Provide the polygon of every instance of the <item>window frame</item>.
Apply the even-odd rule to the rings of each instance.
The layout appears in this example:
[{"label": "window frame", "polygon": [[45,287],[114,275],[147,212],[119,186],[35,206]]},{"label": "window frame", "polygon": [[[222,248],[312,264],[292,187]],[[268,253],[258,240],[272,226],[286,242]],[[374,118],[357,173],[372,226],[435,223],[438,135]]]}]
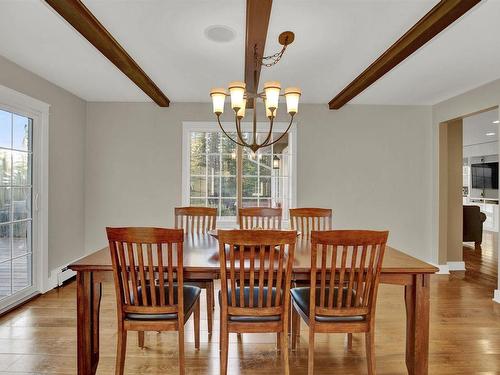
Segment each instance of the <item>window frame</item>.
[{"label": "window frame", "polygon": [[0,107],[4,110],[31,118],[33,120],[32,124],[32,268],[32,286],[2,300],[2,310],[11,308],[38,293],[45,293],[48,289],[48,193],[49,159],[48,141],[49,135],[49,113],[50,105],[4,86],[0,85]]},{"label": "window frame", "polygon": [[[182,141],[182,206],[190,206],[190,134],[193,132],[215,132],[222,133],[222,132],[216,121],[182,121],[183,132]],[[296,207],[297,171],[297,123],[293,122],[288,133],[289,139],[289,147],[288,152],[291,165],[289,180],[289,184],[291,192],[290,203],[291,207]],[[237,225],[237,217],[224,217],[218,216],[218,226],[231,228]],[[283,133],[287,128],[290,123],[282,122],[275,122],[273,125],[273,133]],[[267,132],[270,125],[266,122],[257,122],[257,132]],[[242,132],[251,132],[253,125],[249,122],[242,122]],[[224,128],[229,131],[235,127],[234,123],[230,122],[221,122]],[[282,226],[286,227],[288,221],[284,220]]]}]

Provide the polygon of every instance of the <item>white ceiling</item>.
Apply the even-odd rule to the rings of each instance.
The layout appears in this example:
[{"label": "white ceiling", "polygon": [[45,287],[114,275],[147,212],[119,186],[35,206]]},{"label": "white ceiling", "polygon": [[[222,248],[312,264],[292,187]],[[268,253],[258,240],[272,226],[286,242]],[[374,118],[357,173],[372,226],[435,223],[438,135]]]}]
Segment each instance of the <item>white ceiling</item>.
[{"label": "white ceiling", "polygon": [[[498,109],[491,110],[463,118],[463,145],[466,146],[481,144],[491,142],[498,141],[499,124],[492,123],[500,118]],[[494,133],[494,135],[485,135],[489,133]]]},{"label": "white ceiling", "polygon": [[[245,0],[83,0],[87,6],[172,101],[209,101],[208,93],[211,87],[227,85],[230,81],[244,79]],[[266,49],[266,55],[278,51],[277,37],[282,30],[293,30],[297,38],[276,67],[264,69],[261,80],[280,80],[283,86],[300,86],[303,90],[303,102],[326,103],[436,4],[438,0],[274,0]],[[40,0],[0,0],[0,54],[33,72],[89,101],[148,101],[149,98],[46,4]],[[500,16],[500,0],[487,0],[469,13],[355,99],[354,103],[377,104],[433,104],[487,82],[500,78],[500,49],[491,47],[500,45],[500,34],[497,27]],[[206,39],[203,31],[211,25],[225,25],[236,31],[236,38],[230,42],[218,43]]]}]

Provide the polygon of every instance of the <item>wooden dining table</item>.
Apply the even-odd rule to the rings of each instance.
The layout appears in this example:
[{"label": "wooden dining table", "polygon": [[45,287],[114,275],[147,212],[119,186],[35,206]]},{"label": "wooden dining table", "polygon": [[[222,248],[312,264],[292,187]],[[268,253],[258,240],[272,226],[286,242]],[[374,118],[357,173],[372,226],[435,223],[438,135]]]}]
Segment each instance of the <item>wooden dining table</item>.
[{"label": "wooden dining table", "polygon": [[[406,366],[410,375],[428,375],[430,292],[430,276],[439,270],[435,267],[391,247],[387,247],[383,263],[380,282],[386,284],[404,285],[404,296],[406,308]],[[103,281],[112,281],[112,267],[109,249],[106,247],[82,258],[68,267],[77,272],[77,330],[78,374],[82,375],[95,374],[99,361],[99,315]],[[217,277],[219,269],[218,242],[214,237],[208,234],[185,235],[184,248],[184,278],[191,280],[213,278]],[[293,270],[295,280],[308,280],[310,269],[310,240],[299,236],[297,240]]]}]

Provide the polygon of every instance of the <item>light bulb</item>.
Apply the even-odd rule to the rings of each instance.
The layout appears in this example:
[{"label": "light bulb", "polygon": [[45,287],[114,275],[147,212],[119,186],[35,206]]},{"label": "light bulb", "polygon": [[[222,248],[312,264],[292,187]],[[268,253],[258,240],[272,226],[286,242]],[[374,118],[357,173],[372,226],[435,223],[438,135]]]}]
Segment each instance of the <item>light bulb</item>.
[{"label": "light bulb", "polygon": [[216,114],[222,114],[224,110],[224,106],[226,94],[226,91],[222,88],[215,88],[211,90],[210,95],[212,99],[213,107],[213,112]]}]

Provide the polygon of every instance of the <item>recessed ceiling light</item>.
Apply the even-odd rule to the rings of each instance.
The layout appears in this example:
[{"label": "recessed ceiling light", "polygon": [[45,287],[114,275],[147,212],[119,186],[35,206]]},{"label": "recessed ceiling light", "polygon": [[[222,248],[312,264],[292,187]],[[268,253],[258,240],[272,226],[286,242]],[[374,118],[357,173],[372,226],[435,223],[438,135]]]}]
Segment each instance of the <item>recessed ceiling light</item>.
[{"label": "recessed ceiling light", "polygon": [[497,120],[493,121],[494,124],[496,124],[500,123],[500,120]]},{"label": "recessed ceiling light", "polygon": [[486,133],[486,136],[493,136],[497,133],[493,132],[490,132]]},{"label": "recessed ceiling light", "polygon": [[206,37],[210,40],[215,42],[222,43],[230,42],[235,38],[236,34],[234,30],[226,26],[220,25],[213,25],[206,28],[204,32]]}]

